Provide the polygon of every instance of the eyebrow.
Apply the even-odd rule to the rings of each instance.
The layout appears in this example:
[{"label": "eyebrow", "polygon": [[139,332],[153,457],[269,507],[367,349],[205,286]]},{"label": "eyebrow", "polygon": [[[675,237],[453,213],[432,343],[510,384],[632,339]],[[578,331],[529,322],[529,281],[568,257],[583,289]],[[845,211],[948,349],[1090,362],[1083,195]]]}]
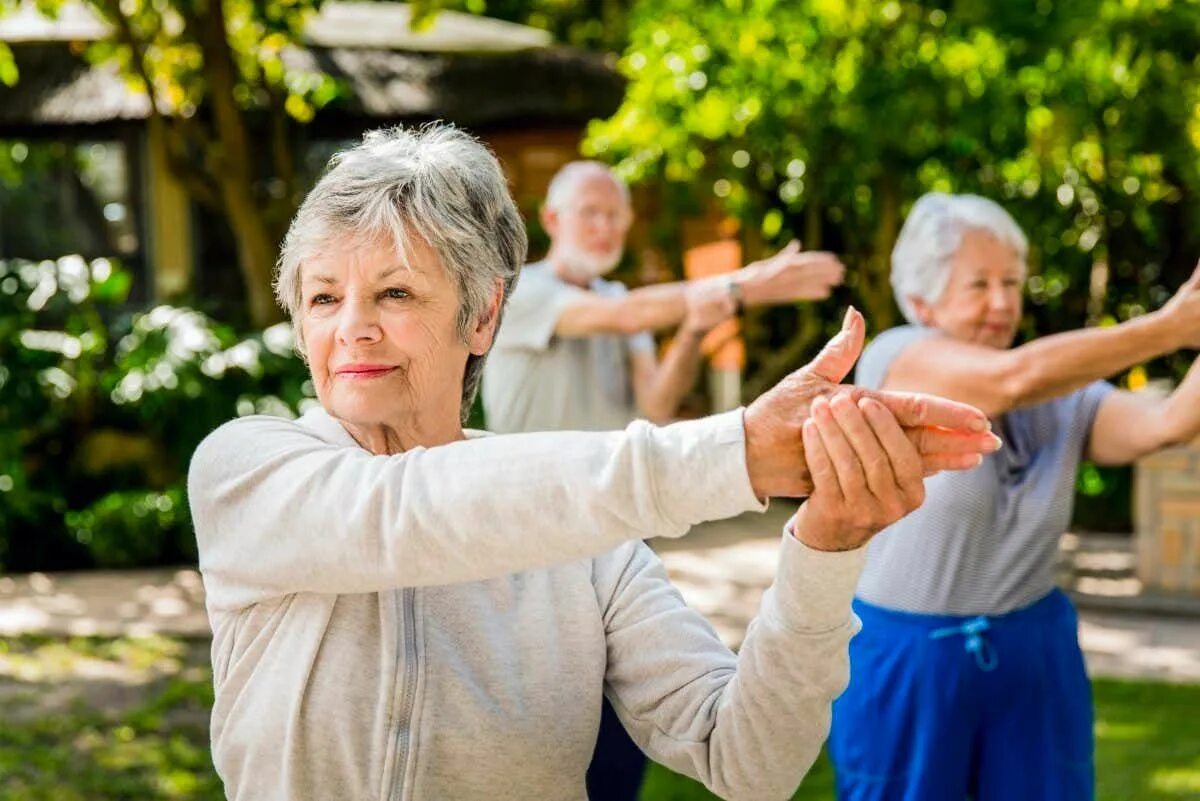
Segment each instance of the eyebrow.
[{"label": "eyebrow", "polygon": [[[302,284],[312,282],[318,283],[324,285],[337,285],[340,279],[328,274],[311,274],[305,276],[302,280]],[[384,280],[401,271],[413,272],[406,264],[397,264],[380,273],[375,278],[376,281]]]}]

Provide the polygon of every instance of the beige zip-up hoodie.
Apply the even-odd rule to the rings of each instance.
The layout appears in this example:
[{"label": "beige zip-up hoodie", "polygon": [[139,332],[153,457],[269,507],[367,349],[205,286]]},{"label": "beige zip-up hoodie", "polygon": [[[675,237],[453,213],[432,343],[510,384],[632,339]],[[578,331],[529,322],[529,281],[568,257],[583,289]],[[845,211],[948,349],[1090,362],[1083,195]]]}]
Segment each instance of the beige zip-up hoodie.
[{"label": "beige zip-up hoodie", "polygon": [[693,524],[762,508],[748,486],[741,411],[659,428],[638,421],[622,432],[487,436],[392,456],[375,456],[359,447],[337,421],[317,410],[296,421],[252,416],[223,425],[199,446],[190,468],[189,488],[214,639],[213,759],[230,798],[239,801],[469,801],[581,801],[604,692],[635,740],[655,760],[699,780],[725,799],[787,799],[815,758],[829,728],[830,706],[848,680],[847,641],[858,628],[850,606],[862,553],[820,553],[785,534],[778,574],[737,657],[723,646],[706,620],[686,606],[642,538],[683,536]]}]

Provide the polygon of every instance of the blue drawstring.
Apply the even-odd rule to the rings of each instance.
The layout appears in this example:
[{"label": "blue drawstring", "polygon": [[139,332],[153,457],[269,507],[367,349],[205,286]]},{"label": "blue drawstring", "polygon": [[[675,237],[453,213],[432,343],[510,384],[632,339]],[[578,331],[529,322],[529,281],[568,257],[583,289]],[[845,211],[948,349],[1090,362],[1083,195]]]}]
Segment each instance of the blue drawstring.
[{"label": "blue drawstring", "polygon": [[997,657],[991,644],[981,635],[991,627],[986,616],[979,616],[959,625],[934,630],[930,635],[931,639],[940,639],[961,634],[965,637],[965,650],[973,655],[979,668],[986,672],[993,670],[997,665]]}]

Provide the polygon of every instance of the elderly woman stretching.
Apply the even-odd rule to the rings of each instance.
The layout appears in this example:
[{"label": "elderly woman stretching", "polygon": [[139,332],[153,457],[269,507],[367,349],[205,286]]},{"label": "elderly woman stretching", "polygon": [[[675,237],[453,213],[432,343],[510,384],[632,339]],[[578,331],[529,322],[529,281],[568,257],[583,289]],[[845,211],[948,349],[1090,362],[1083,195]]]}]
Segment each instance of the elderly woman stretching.
[{"label": "elderly woman stretching", "polygon": [[[731,798],[782,799],[792,793],[827,733],[829,705],[847,681],[846,643],[857,627],[849,608],[864,540],[920,503],[922,471],[970,467],[997,443],[980,411],[939,399],[837,388],[860,350],[865,326],[856,312],[813,364],[788,378],[746,410],[662,428],[636,422],[623,432],[471,436],[461,429],[507,296],[525,257],[525,232],[496,161],[480,144],[450,127],[376,133],[335,160],[298,212],[287,237],[278,278],[279,297],[292,316],[321,406],[296,422],[255,416],[228,423],[208,437],[194,456],[188,480],[214,637],[213,759],[230,797],[249,801],[325,799],[581,799],[605,693],[641,747],[658,760]],[[706,621],[685,606],[642,538],[683,535],[693,523],[762,508],[761,497],[812,492],[784,539],[778,576],[737,659],[723,647]]]},{"label": "elderly woman stretching", "polygon": [[857,382],[868,387],[928,391],[973,404],[988,413],[1007,446],[972,471],[928,479],[926,505],[872,542],[855,603],[864,631],[850,646],[853,675],[848,691],[836,702],[830,745],[843,801],[1083,800],[1093,798],[1091,696],[1077,639],[1076,617],[1068,599],[1055,588],[1053,569],[1058,539],[1069,524],[1077,467],[1084,456],[1103,464],[1121,464],[1200,434],[1200,367],[1194,366],[1175,394],[1162,399],[1118,391],[1100,379],[1175,349],[1200,346],[1200,269],[1162,310],[1121,325],[1057,334],[1011,348],[1021,315],[1027,241],[1012,218],[995,203],[979,197],[929,194],[915,204],[892,254],[892,285],[910,325],[888,331],[871,343],[858,367]]}]

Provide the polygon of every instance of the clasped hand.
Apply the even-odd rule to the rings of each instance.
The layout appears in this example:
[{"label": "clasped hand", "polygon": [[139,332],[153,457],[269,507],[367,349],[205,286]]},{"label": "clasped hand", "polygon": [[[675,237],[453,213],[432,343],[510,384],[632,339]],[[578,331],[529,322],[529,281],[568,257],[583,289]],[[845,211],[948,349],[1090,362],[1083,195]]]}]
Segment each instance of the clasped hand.
[{"label": "clasped hand", "polygon": [[839,383],[849,372],[862,350],[866,322],[853,308],[847,313],[842,330],[811,363],[791,374],[749,406],[745,414],[747,465],[752,487],[758,496],[808,497],[797,518],[795,535],[811,547],[823,550],[844,550],[860,547],[876,533],[920,506],[924,499],[923,478],[941,471],[972,469],[1001,445],[984,414],[971,406],[929,395],[875,391]]}]

